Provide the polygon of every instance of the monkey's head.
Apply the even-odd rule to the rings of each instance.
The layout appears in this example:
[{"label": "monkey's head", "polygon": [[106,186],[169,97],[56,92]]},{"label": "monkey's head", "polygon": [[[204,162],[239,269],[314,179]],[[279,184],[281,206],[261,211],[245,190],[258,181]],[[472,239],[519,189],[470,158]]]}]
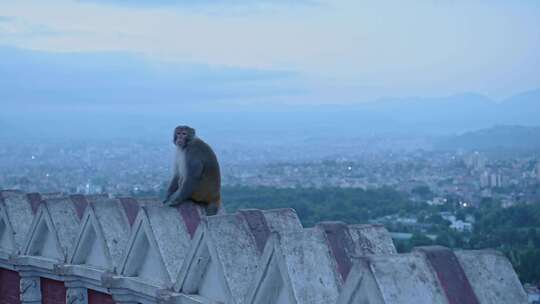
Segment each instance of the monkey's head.
[{"label": "monkey's head", "polygon": [[181,148],[185,148],[190,141],[195,137],[195,129],[192,128],[188,126],[179,126],[175,128],[174,133],[173,142],[177,147]]}]

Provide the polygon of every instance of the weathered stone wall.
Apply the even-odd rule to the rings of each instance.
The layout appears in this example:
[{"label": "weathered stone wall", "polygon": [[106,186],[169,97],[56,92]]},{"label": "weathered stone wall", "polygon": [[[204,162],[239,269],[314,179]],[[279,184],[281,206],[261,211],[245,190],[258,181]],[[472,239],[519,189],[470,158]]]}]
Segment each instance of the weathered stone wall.
[{"label": "weathered stone wall", "polygon": [[513,304],[527,303],[526,295],[511,265],[503,255],[493,251],[454,251],[441,247],[421,247],[408,254],[397,254],[388,231],[380,225],[349,225],[339,222],[323,222],[311,228],[303,228],[293,209],[261,210],[242,210],[236,213],[205,217],[204,210],[191,203],[177,208],[163,207],[157,199],[110,198],[102,195],[95,196],[25,193],[18,191],[0,191],[0,304],[25,303],[67,303],[71,304],[116,303],[183,303],[278,304],[376,303]]}]

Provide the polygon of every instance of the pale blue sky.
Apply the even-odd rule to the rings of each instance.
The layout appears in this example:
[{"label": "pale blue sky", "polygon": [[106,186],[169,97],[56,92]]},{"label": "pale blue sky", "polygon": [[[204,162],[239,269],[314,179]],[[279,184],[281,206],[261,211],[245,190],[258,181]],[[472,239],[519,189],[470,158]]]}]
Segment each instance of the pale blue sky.
[{"label": "pale blue sky", "polygon": [[[424,0],[398,1],[379,0],[293,1],[276,0],[248,1],[239,0],[209,1],[138,1],[91,0],[84,1],[0,0],[0,78],[9,80],[0,86],[0,96],[4,100],[28,100],[34,98],[61,99],[63,90],[71,90],[76,95],[85,95],[85,91],[107,88],[113,93],[105,97],[98,94],[92,98],[110,100],[115,98],[129,100],[129,88],[137,87],[137,96],[144,98],[144,92],[160,92],[162,98],[174,98],[189,92],[184,98],[227,101],[241,103],[352,103],[376,100],[388,96],[444,96],[465,92],[475,92],[500,100],[515,94],[540,87],[540,1]],[[40,86],[43,91],[30,92]],[[15,88],[26,90],[21,95]]]}]

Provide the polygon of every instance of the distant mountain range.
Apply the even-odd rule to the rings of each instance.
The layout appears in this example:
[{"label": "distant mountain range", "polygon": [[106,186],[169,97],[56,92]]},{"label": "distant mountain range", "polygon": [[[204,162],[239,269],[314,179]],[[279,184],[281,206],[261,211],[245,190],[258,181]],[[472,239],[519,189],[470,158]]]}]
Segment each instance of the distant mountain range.
[{"label": "distant mountain range", "polygon": [[347,137],[368,134],[386,134],[391,133],[410,134],[451,135],[503,125],[540,126],[540,89],[517,95],[503,101],[497,102],[483,95],[470,93],[438,98],[424,98],[420,97],[404,98],[387,98],[372,102],[353,105],[286,106],[280,108],[265,105],[243,109],[230,115],[218,115],[217,121],[224,119],[229,120],[224,124],[230,127],[238,124],[238,129],[249,125],[250,131],[256,131],[273,130],[283,132],[295,131],[301,134],[311,136],[338,136]]},{"label": "distant mountain range", "polygon": [[[127,136],[164,138],[168,136],[170,129],[179,124],[188,124],[197,127],[203,135],[229,140],[247,140],[257,143],[266,140],[277,141],[291,139],[313,138],[326,139],[353,138],[357,136],[385,134],[439,135],[454,135],[501,125],[540,126],[540,89],[517,95],[501,102],[496,102],[482,95],[469,93],[440,98],[387,98],[374,102],[351,105],[310,105],[294,106],[253,104],[244,106],[207,105],[198,109],[181,108],[164,110],[157,104],[151,108],[134,104],[129,107],[129,112],[125,112],[125,107],[112,104],[105,107],[77,109],[75,105],[67,110],[53,106],[34,111],[23,110],[0,116],[0,120],[10,129],[8,133],[17,137],[29,137],[33,136],[62,138],[77,137],[114,138]],[[5,132],[0,132],[0,137],[5,136]]]},{"label": "distant mountain range", "polygon": [[483,95],[471,93],[461,94],[438,98],[424,98],[420,97],[402,98],[386,98],[373,102],[350,105],[323,105],[283,106],[259,105],[247,106],[234,112],[229,109],[225,115],[216,112],[216,122],[221,122],[228,127],[238,126],[238,130],[249,126],[250,131],[257,130],[271,130],[283,132],[298,130],[297,133],[311,136],[324,135],[349,137],[355,135],[385,133],[399,133],[445,135],[460,134],[465,132],[488,128],[498,125],[540,126],[540,89],[516,95],[499,103]]},{"label": "distant mountain range", "polygon": [[367,114],[371,117],[385,117],[389,121],[407,130],[448,133],[463,132],[499,125],[513,125],[540,126],[540,89],[517,95],[501,102],[496,102],[482,95],[469,93],[440,98],[383,99],[377,102],[360,106],[356,111]]},{"label": "distant mountain range", "polygon": [[540,150],[540,127],[510,126],[496,126],[491,128],[465,133],[461,135],[446,137],[437,142],[436,147],[440,149],[449,149],[453,150],[457,149],[474,150],[493,150],[497,149],[504,150]]}]

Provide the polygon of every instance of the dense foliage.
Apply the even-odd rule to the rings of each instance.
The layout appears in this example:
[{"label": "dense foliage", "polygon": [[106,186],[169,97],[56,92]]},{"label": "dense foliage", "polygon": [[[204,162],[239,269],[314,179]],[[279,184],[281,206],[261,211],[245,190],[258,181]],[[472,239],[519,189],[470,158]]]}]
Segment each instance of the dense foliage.
[{"label": "dense foliage", "polygon": [[347,223],[366,223],[368,220],[391,214],[398,213],[403,210],[413,211],[421,207],[410,202],[405,195],[390,188],[383,188],[371,190],[366,190],[355,188],[323,188],[319,189],[307,188],[281,189],[268,187],[225,187],[222,194],[224,203],[229,213],[242,208],[257,208],[261,209],[284,208],[294,208],[297,212],[299,217],[305,226],[312,226],[319,221],[343,221]]},{"label": "dense foliage", "polygon": [[501,208],[497,202],[486,200],[480,207],[472,211],[475,215],[477,221],[475,225],[475,230],[468,243],[468,248],[494,248],[502,251],[508,256],[519,275],[521,280],[525,282],[540,282],[540,236],[538,232],[540,231],[540,203],[529,205],[519,205],[508,208]]}]

